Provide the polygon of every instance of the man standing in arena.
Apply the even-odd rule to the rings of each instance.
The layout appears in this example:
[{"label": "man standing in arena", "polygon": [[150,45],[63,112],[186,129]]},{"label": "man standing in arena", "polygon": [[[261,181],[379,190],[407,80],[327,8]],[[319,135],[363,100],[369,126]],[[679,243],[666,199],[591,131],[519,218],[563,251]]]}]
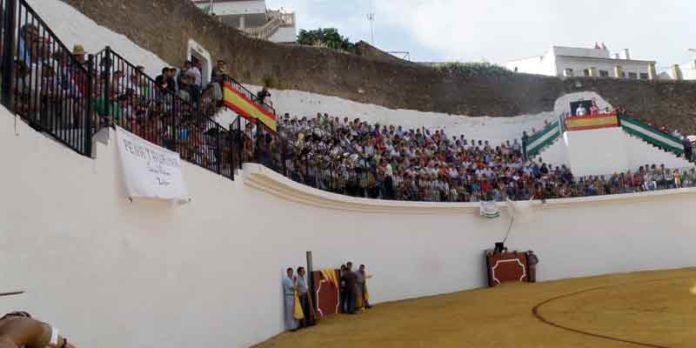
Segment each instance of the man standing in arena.
[{"label": "man standing in arena", "polygon": [[309,295],[309,291],[305,277],[306,272],[304,267],[297,267],[297,278],[296,282],[299,295],[299,299],[304,316],[304,318],[301,322],[301,327],[306,327],[314,325],[314,321],[315,315],[313,306],[311,298]]},{"label": "man standing in arena", "polygon": [[528,282],[535,283],[536,281],[536,265],[538,264],[539,260],[532,250],[531,250],[527,252],[528,277]]},{"label": "man standing in arena", "polygon": [[356,296],[357,277],[352,269],[352,262],[348,262],[344,273],[342,279],[345,283],[344,295],[345,297],[345,313],[350,314],[355,314]]},{"label": "man standing in arena", "polygon": [[361,264],[358,269],[359,281],[358,283],[359,291],[361,297],[363,308],[369,309],[372,307],[369,303],[369,297],[366,282],[367,284],[367,280],[373,276],[367,274],[364,264]]},{"label": "man standing in arena", "polygon": [[282,282],[284,299],[285,315],[285,326],[286,330],[295,331],[297,330],[299,325],[298,321],[294,317],[295,302],[294,304],[295,296],[295,289],[296,285],[293,276],[293,268],[287,268],[286,272],[286,276],[284,277]]}]

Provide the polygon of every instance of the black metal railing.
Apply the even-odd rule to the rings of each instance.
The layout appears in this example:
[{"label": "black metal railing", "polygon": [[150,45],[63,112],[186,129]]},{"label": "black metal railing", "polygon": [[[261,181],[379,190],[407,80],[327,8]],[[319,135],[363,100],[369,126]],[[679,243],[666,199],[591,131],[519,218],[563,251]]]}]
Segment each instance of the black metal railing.
[{"label": "black metal railing", "polygon": [[2,37],[1,83],[0,88],[2,104],[23,118],[34,128],[50,135],[67,146],[81,154],[91,156],[91,141],[94,130],[91,115],[91,100],[92,86],[90,65],[83,55],[74,55],[59,39],[48,26],[24,0],[0,0]]},{"label": "black metal railing", "polygon": [[[151,142],[180,153],[183,159],[232,179],[235,169],[240,168],[245,156],[245,136],[241,117],[226,129],[211,118],[221,107],[222,85],[214,82],[203,89],[194,84],[180,85],[171,77],[158,81],[146,75],[143,68],[129,62],[108,47],[95,55],[73,54],[28,4],[25,0],[0,0],[0,100],[7,108],[23,118],[34,128],[50,135],[79,153],[88,156],[92,155],[92,137],[99,129],[109,126],[119,126]],[[261,101],[249,90],[233,79],[225,77],[229,85],[268,111],[274,113],[274,109]]]},{"label": "black metal railing", "polygon": [[183,159],[224,176],[233,179],[238,160],[235,156],[237,146],[230,130],[215,122],[209,115],[214,112],[215,105],[206,105],[214,102],[214,98],[205,99],[200,95],[194,96],[190,93],[200,93],[175,85],[174,77],[162,75],[156,80],[146,75],[142,68],[131,63],[107,47],[96,55],[94,59],[95,74],[99,77],[95,83],[94,109],[100,120],[100,126],[119,126],[153,143],[179,153]]}]

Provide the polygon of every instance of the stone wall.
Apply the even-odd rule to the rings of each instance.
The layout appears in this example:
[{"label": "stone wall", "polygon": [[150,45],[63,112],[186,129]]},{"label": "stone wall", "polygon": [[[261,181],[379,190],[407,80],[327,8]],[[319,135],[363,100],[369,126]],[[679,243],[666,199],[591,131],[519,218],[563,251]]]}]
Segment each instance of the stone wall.
[{"label": "stone wall", "polygon": [[400,60],[388,60],[373,55],[361,56],[319,48],[277,44],[248,38],[234,29],[226,27],[199,11],[187,0],[62,0],[75,7],[98,23],[126,36],[139,45],[155,53],[172,64],[181,64],[186,54],[188,40],[192,38],[209,50],[214,57],[227,59],[232,75],[242,82],[259,85],[263,84],[282,89],[291,89],[336,96],[360,102],[368,102],[388,107],[471,115],[507,116],[552,110],[555,99],[565,93],[581,90],[595,90],[615,105],[624,105],[640,118],[696,134],[696,84],[687,82],[656,82],[576,79],[570,80],[522,74],[494,77],[468,77],[442,73],[431,68]]}]

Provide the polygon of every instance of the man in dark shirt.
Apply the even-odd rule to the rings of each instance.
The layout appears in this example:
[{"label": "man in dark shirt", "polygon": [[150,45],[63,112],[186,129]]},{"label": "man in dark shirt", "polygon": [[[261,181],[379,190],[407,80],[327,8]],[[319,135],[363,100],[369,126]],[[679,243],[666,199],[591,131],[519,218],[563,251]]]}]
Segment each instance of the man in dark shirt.
[{"label": "man in dark shirt", "polygon": [[528,275],[528,282],[536,283],[536,265],[538,264],[539,260],[532,250],[531,250],[527,252]]},{"label": "man in dark shirt", "polygon": [[162,74],[156,77],[155,81],[158,87],[169,91],[176,94],[176,84],[174,78],[177,69],[166,67],[162,69]]},{"label": "man in dark shirt", "polygon": [[352,262],[348,262],[346,265],[346,269],[343,275],[342,280],[344,281],[345,285],[344,293],[346,301],[346,314],[355,314],[355,305],[357,285],[357,277],[352,269]]},{"label": "man in dark shirt", "polygon": [[693,145],[691,141],[690,141],[688,137],[684,136],[683,138],[684,154],[685,158],[689,161],[693,160],[692,159],[693,151]]},{"label": "man in dark shirt", "polygon": [[258,102],[262,104],[266,103],[267,100],[265,100],[271,96],[271,95],[267,88],[268,87],[263,87],[262,90],[257,93],[257,98]]},{"label": "man in dark shirt", "polygon": [[167,87],[167,83],[168,79],[167,77],[169,73],[169,69],[168,67],[164,67],[163,69],[162,67],[161,74],[157,76],[156,76],[155,80],[156,84],[158,87],[166,89]]}]

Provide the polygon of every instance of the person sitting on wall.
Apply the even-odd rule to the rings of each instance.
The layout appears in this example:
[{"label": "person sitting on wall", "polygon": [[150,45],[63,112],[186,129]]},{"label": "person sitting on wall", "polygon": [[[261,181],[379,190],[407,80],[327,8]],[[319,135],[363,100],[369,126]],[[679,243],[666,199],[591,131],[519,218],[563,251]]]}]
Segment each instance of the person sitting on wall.
[{"label": "person sitting on wall", "polygon": [[580,104],[576,110],[576,116],[586,116],[588,111],[587,110],[584,106],[585,105]]},{"label": "person sitting on wall", "polygon": [[0,348],[16,348],[25,347],[34,348],[32,347],[41,348],[47,347],[54,348],[76,348],[73,344],[69,343],[67,339],[59,334],[59,331],[48,324],[32,319],[28,313],[24,312],[12,312],[0,318]]},{"label": "person sitting on wall", "polygon": [[261,91],[260,90],[257,94],[257,99],[260,103],[265,104],[269,104],[270,106],[270,101],[267,99],[271,97],[271,93],[268,91],[267,87],[264,86]]}]

